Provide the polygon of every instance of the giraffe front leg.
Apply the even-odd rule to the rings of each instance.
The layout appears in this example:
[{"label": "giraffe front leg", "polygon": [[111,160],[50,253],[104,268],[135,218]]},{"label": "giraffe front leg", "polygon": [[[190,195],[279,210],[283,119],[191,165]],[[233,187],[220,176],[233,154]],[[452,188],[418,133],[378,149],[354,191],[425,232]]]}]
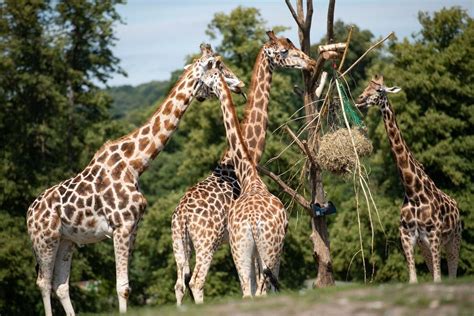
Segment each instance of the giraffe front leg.
[{"label": "giraffe front leg", "polygon": [[54,269],[53,285],[53,289],[60,301],[62,305],[66,315],[71,316],[75,315],[75,313],[70,299],[69,290],[69,280],[71,263],[74,246],[73,242],[66,240],[61,240],[59,246],[57,253],[56,258]]},{"label": "giraffe front leg", "polygon": [[441,282],[440,253],[440,233],[436,232],[437,233],[434,233],[429,237],[431,254],[432,254],[433,270],[433,281],[437,283]]},{"label": "giraffe front leg", "polygon": [[131,289],[129,286],[128,270],[129,258],[130,258],[132,233],[131,229],[121,226],[123,227],[115,228],[113,236],[116,267],[116,287],[118,298],[119,305],[119,309],[120,313],[126,313],[127,309],[127,302]]},{"label": "giraffe front leg", "polygon": [[414,252],[415,236],[413,236],[407,228],[400,227],[400,231],[401,241],[404,252],[407,262],[409,273],[409,283],[412,284],[417,283],[417,277],[415,265]]}]

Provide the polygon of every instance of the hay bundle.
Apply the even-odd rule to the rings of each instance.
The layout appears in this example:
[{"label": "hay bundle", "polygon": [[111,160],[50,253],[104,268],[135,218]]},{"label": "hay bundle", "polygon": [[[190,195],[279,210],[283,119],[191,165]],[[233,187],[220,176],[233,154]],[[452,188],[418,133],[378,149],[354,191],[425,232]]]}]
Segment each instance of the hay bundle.
[{"label": "hay bundle", "polygon": [[[356,158],[350,134],[347,128],[340,128],[334,132],[325,134],[321,139],[319,152],[317,156],[318,162],[322,168],[339,175],[346,175],[354,170],[356,163]],[[372,152],[373,147],[369,139],[361,132],[359,128],[351,128],[351,133],[354,140],[356,150],[359,157],[367,156]]]}]

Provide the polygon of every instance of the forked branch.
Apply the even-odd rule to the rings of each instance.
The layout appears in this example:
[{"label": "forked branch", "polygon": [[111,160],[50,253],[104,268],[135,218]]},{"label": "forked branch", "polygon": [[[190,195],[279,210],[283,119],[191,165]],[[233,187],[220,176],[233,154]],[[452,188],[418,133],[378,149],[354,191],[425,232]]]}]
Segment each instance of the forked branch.
[{"label": "forked branch", "polygon": [[289,195],[300,205],[305,209],[310,216],[313,216],[311,207],[310,202],[307,201],[304,197],[294,190],[282,180],[275,174],[269,170],[262,166],[258,165],[257,164],[257,169],[258,171],[272,179],[274,182],[278,184],[283,191]]}]

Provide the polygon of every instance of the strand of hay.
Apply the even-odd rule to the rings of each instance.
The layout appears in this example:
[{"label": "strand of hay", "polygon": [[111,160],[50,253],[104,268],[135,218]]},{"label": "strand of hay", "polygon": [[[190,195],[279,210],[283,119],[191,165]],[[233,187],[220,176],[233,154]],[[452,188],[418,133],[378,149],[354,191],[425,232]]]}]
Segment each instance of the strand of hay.
[{"label": "strand of hay", "polygon": [[[373,147],[369,139],[357,128],[352,127],[350,130],[346,128],[340,128],[334,132],[325,134],[320,140],[320,146],[317,158],[318,162],[323,169],[339,175],[346,175],[355,171],[357,156],[361,157],[370,155],[372,153]],[[355,151],[353,146],[354,141]]]}]

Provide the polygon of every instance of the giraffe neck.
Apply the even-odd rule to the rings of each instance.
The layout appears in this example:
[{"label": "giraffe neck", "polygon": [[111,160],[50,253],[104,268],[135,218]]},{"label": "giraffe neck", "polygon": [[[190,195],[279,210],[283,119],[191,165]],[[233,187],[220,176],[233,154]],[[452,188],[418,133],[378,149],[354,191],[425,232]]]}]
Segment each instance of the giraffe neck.
[{"label": "giraffe neck", "polygon": [[122,152],[122,156],[129,162],[129,167],[139,175],[147,168],[149,164],[162,150],[173,133],[176,129],[181,118],[191,102],[198,83],[195,66],[194,64],[185,71],[161,105],[148,120],[144,125],[138,128],[130,134],[114,142]]},{"label": "giraffe neck", "polygon": [[251,159],[251,157],[243,138],[240,126],[231,95],[231,93],[222,76],[223,75],[219,75],[218,92],[218,96],[221,105],[221,109],[223,113],[224,123],[226,131],[226,135],[230,149],[229,152],[235,171],[243,192],[247,191],[252,186],[260,184],[261,182],[254,163]]},{"label": "giraffe neck", "polygon": [[405,140],[403,138],[397,123],[395,115],[391,105],[388,100],[387,95],[382,95],[379,104],[380,105],[385,127],[390,144],[392,153],[396,162],[397,166],[405,191],[406,196],[410,198],[417,194],[425,184],[421,179],[430,179],[423,170],[420,163],[416,160],[406,144]]},{"label": "giraffe neck", "polygon": [[[258,54],[254,66],[244,115],[241,124],[242,135],[247,146],[250,157],[252,161],[258,164],[265,148],[266,132],[268,121],[268,106],[274,66],[269,59],[262,48]],[[227,151],[222,161],[230,162],[231,158]]]}]

